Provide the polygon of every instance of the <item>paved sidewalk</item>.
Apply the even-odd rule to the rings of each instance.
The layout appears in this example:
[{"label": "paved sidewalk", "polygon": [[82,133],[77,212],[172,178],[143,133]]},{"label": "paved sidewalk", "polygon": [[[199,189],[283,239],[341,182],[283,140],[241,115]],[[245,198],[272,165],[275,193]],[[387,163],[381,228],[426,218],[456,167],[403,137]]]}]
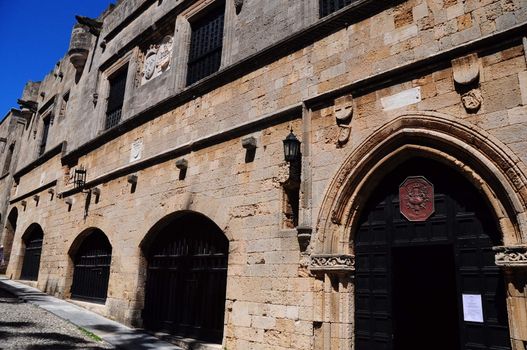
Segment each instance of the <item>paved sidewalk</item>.
[{"label": "paved sidewalk", "polygon": [[46,294],[37,289],[8,279],[0,275],[0,287],[22,299],[37,306],[57,316],[89,331],[98,336],[108,343],[120,349],[141,350],[145,349],[176,350],[181,350],[181,348],[169,343],[160,340],[144,332],[130,328],[73,304],[61,299],[56,298]]}]

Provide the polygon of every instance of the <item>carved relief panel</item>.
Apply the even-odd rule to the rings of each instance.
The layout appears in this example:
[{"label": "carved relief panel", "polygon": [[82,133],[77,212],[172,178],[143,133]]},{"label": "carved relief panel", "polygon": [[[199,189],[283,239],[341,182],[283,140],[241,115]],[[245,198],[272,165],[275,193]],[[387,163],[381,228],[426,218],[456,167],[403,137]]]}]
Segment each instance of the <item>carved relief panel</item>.
[{"label": "carved relief panel", "polygon": [[170,69],[171,65],[171,60],[173,49],[174,40],[172,35],[165,35],[161,41],[155,44],[151,44],[143,56],[140,75],[141,77],[140,84],[142,85],[161,75]]}]

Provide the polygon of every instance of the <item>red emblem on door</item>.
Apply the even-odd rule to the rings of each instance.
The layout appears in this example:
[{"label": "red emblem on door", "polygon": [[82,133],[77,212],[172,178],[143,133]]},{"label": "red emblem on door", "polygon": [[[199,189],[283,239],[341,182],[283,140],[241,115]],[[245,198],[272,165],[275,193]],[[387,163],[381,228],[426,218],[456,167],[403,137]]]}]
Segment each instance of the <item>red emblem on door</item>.
[{"label": "red emblem on door", "polygon": [[426,221],[434,212],[434,189],[432,184],[425,178],[421,176],[413,176],[405,179],[399,188],[400,213],[410,221]]}]

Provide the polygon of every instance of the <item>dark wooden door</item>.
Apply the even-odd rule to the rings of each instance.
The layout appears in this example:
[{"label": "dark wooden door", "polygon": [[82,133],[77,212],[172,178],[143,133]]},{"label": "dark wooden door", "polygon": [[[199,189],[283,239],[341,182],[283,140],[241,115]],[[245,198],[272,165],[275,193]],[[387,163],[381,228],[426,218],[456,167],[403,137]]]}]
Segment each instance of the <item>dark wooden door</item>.
[{"label": "dark wooden door", "polygon": [[111,244],[106,236],[102,231],[96,230],[87,236],[74,257],[74,269],[71,293],[72,298],[77,299],[100,303],[106,302],[110,270],[112,250]]},{"label": "dark wooden door", "polygon": [[[435,162],[423,159],[415,159],[401,165],[386,177],[373,193],[361,218],[359,228],[355,235],[356,275],[355,304],[355,341],[357,350],[394,349],[422,348],[431,349],[510,349],[509,333],[502,273],[494,263],[492,246],[501,244],[497,226],[483,199],[472,185],[454,171]],[[410,222],[400,214],[398,187],[407,176],[425,176],[435,187],[435,212],[426,222]],[[463,313],[463,294],[480,295],[483,305],[483,322],[465,321]],[[455,329],[447,321],[455,322]],[[443,312],[446,307],[451,312]]]},{"label": "dark wooden door", "polygon": [[22,269],[20,278],[23,280],[31,280],[35,281],[39,279],[38,278],[43,240],[43,232],[39,225],[32,227],[32,231],[29,235],[25,240],[25,251]]},{"label": "dark wooden door", "polygon": [[223,331],[227,270],[228,241],[219,228],[200,217],[191,215],[177,220],[165,228],[159,235],[152,247],[148,257],[148,266],[144,309],[143,316],[146,328],[154,331],[161,330],[180,336],[189,337],[207,341],[221,343]]}]

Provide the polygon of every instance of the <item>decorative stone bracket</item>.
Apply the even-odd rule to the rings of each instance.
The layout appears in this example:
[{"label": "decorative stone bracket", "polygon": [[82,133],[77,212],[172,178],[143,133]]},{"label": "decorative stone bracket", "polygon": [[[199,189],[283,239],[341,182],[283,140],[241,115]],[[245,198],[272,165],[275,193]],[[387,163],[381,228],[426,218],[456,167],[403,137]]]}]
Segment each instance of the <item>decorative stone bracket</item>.
[{"label": "decorative stone bracket", "polygon": [[315,274],[325,273],[342,274],[352,274],[355,270],[355,257],[352,255],[337,255],[331,254],[329,255],[315,255],[311,256],[310,267],[310,271]]},{"label": "decorative stone bracket", "polygon": [[303,254],[306,251],[311,239],[312,231],[312,227],[299,226],[297,228],[296,226],[297,233],[297,237],[299,242],[300,250]]},{"label": "decorative stone bracket", "polygon": [[499,266],[506,267],[512,267],[516,268],[520,267],[527,268],[527,245],[519,245],[515,246],[502,246],[492,247],[495,252],[495,264]]}]

